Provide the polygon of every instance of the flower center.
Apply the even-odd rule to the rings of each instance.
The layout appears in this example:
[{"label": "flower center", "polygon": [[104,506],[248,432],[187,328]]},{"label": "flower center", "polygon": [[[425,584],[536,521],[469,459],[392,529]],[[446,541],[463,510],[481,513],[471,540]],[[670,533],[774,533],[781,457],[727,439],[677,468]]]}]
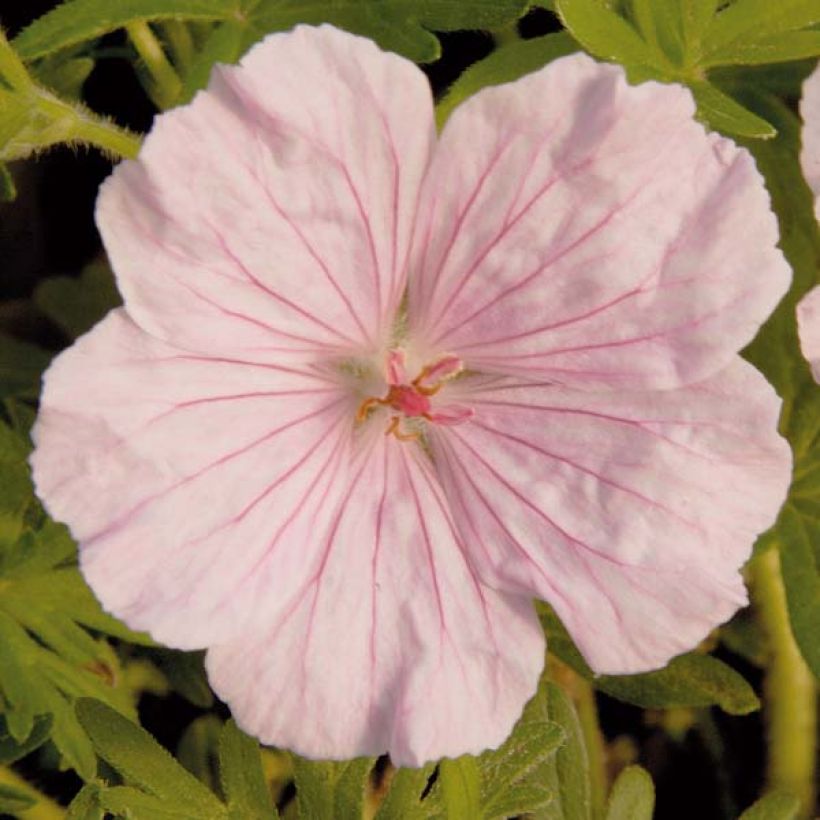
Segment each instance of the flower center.
[{"label": "flower center", "polygon": [[[401,441],[410,441],[418,439],[422,433],[415,422],[422,419],[431,423],[450,425],[463,423],[473,416],[472,409],[456,405],[444,405],[434,408],[432,399],[448,380],[458,375],[464,369],[461,360],[454,356],[445,356],[423,367],[416,378],[408,382],[405,367],[405,355],[401,349],[390,350],[387,356],[386,369],[387,393],[383,398],[369,396],[359,406],[356,416],[358,422],[364,422],[375,408],[382,406],[394,410],[386,430],[386,435],[393,435]],[[409,430],[402,422],[412,420],[412,425]]]}]

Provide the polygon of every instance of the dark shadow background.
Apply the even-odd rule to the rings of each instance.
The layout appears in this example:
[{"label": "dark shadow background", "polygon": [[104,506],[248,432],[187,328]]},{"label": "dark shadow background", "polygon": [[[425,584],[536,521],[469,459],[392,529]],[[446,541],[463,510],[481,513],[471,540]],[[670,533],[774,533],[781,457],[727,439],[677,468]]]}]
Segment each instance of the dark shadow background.
[{"label": "dark shadow background", "polygon": [[[65,338],[30,304],[29,297],[40,279],[60,274],[76,276],[81,267],[103,252],[92,216],[98,184],[110,173],[111,164],[95,150],[57,148],[34,160],[14,164],[11,169],[19,192],[15,203],[0,203],[0,330],[55,350],[65,344]],[[660,820],[727,820],[735,817],[756,798],[763,779],[764,749],[760,715],[735,718],[713,709],[710,717],[674,738],[658,724],[657,716],[599,694],[601,721],[606,736],[629,758],[647,767],[655,780],[658,794],[656,817]],[[140,85],[130,62],[123,57],[107,56],[99,60],[84,87],[84,99],[91,108],[140,133],[149,130],[155,110]],[[444,54],[437,63],[423,67],[438,95],[469,65],[485,56],[494,48],[490,36],[476,31],[440,35]],[[172,751],[185,727],[203,712],[178,696],[162,699],[147,695],[140,706],[144,726]],[[54,5],[53,0],[0,0],[0,22],[10,36]],[[72,773],[45,776],[35,755],[23,764],[35,781],[66,802],[80,786]],[[519,24],[521,36],[528,38],[559,30],[560,23],[547,11],[533,10]],[[760,672],[735,656],[721,651],[717,652],[759,688]],[[105,38],[99,46],[109,51],[128,46],[121,32]]]}]

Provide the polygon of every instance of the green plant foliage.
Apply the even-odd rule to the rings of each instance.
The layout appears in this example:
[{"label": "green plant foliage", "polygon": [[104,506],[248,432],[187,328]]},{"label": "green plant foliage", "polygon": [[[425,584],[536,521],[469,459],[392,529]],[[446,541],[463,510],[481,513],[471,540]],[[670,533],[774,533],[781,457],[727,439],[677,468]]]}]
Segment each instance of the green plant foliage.
[{"label": "green plant foliage", "polygon": [[49,353],[36,346],[0,333],[0,399],[15,397],[25,399],[36,399],[40,391],[40,379],[51,358]]},{"label": "green plant foliage", "polygon": [[[93,776],[95,768],[91,743],[75,719],[72,703],[75,697],[93,695],[126,714],[134,714],[129,691],[118,684],[120,661],[109,645],[86,631],[91,629],[137,642],[145,640],[102,611],[74,565],[75,548],[65,529],[44,518],[34,498],[26,466],[27,446],[8,426],[0,423],[0,471],[4,488],[0,510],[0,710],[3,714],[3,730],[17,745],[40,744],[44,725],[65,763],[87,779]],[[0,734],[0,755],[3,748],[3,738]]]},{"label": "green plant foliage", "polygon": [[0,812],[15,816],[20,812],[30,808],[36,804],[36,800],[23,791],[10,785],[0,784]]},{"label": "green plant foliage", "polygon": [[545,781],[547,786],[555,796],[554,800],[541,810],[535,813],[536,820],[592,820],[592,797],[588,754],[579,720],[574,708],[566,693],[556,683],[548,682],[545,686],[546,707],[551,720],[559,725],[566,739],[554,756],[548,761]]},{"label": "green plant foliage", "polygon": [[699,117],[710,127],[728,134],[760,139],[772,138],[776,132],[774,126],[719,90],[706,75],[708,71],[718,66],[792,61],[820,55],[820,32],[809,28],[820,21],[820,5],[814,0],[792,0],[782,3],[772,3],[767,0],[740,0],[725,5],[712,0],[632,0],[620,10],[595,0],[556,0],[556,9],[569,32],[593,55],[624,64],[632,81],[655,79],[665,82],[679,82],[690,86],[698,106]]},{"label": "green plant foliage", "polygon": [[539,612],[547,634],[549,650],[579,674],[593,683],[597,689],[611,696],[635,705],[648,708],[704,707],[716,705],[730,714],[741,715],[757,710],[760,704],[754,691],[741,675],[726,664],[713,657],[693,652],[678,656],[661,670],[635,675],[612,676],[606,675],[594,676],[558,619],[548,607],[541,606]]},{"label": "green plant foliage", "polygon": [[654,785],[650,776],[645,770],[638,766],[630,766],[621,772],[614,784],[609,799],[606,815],[606,820],[652,820],[655,800]]},{"label": "green plant foliage", "polygon": [[145,816],[189,818],[199,820],[208,820],[229,817],[227,808],[217,797],[186,770],[143,729],[99,700],[84,698],[76,702],[77,717],[90,738],[97,754],[122,776],[127,786],[105,786],[100,789],[97,799],[104,808],[115,813],[128,811],[143,812]]},{"label": "green plant foliage", "polygon": [[440,127],[459,104],[483,88],[513,81],[544,66],[553,60],[571,53],[577,50],[577,44],[567,33],[561,32],[527,40],[517,40],[511,43],[502,45],[483,60],[470,67],[454,82],[436,108],[437,120]]},{"label": "green plant foliage", "polygon": [[102,319],[108,311],[122,303],[110,268],[105,262],[94,262],[85,267],[78,279],[66,276],[52,277],[41,282],[35,291],[33,297],[35,305],[66,333],[69,338],[73,339],[90,330],[92,326]]},{"label": "green plant foliage", "polygon": [[793,795],[780,791],[775,791],[762,798],[750,807],[740,816],[739,820],[798,820],[800,808],[799,800]]},{"label": "green plant foliage", "polygon": [[820,234],[812,213],[811,196],[802,177],[798,157],[800,142],[800,123],[792,111],[767,91],[747,92],[747,101],[777,126],[778,138],[766,143],[748,143],[766,180],[781,227],[781,246],[794,272],[793,287],[745,354],[776,387],[784,402],[780,428],[792,446],[795,461],[793,482],[788,499],[775,526],[763,540],[764,545],[779,547],[792,631],[805,659],[816,676],[820,677],[820,509],[820,393],[799,350],[795,312],[797,301],[816,284],[820,265]]},{"label": "green plant foliage", "polygon": [[124,785],[99,782],[76,798],[72,807],[78,817],[85,817],[80,811],[93,812],[101,808],[122,817],[194,820],[269,820],[278,816],[263,776],[258,743],[242,733],[231,720],[222,727],[219,737],[218,764],[223,801],[185,769],[143,729],[100,701],[87,698],[77,701],[77,716],[92,740],[97,754],[121,776]]},{"label": "green plant foliage", "polygon": [[14,40],[14,46],[23,59],[30,60],[46,56],[74,45],[96,39],[131,22],[138,21],[177,19],[216,21],[242,15],[245,4],[234,0],[68,0],[41,17],[21,32]]},{"label": "green plant foliage", "polygon": [[52,720],[50,716],[41,716],[36,718],[30,734],[20,742],[14,738],[9,731],[7,723],[4,717],[0,716],[0,764],[12,763],[24,757],[47,741],[51,733]]},{"label": "green plant foliage", "polygon": [[[453,0],[336,0],[330,3],[319,0],[115,0],[68,0],[33,23],[16,37],[14,46],[26,61],[45,56],[75,44],[92,40],[135,21],[179,20],[183,19],[220,22],[229,26],[208,48],[209,56],[232,62],[252,43],[269,32],[289,29],[300,23],[329,23],[372,38],[386,48],[403,54],[419,62],[430,62],[440,57],[440,45],[431,31],[448,31],[469,28],[496,28],[516,20],[524,13],[527,4],[521,0],[479,0],[469,3]],[[201,62],[196,69],[199,80],[204,79]]]},{"label": "green plant foliage", "polygon": [[255,818],[269,818],[277,815],[262,773],[258,744],[238,729],[232,720],[227,722],[222,732],[219,743],[219,756],[222,791],[227,802],[229,813],[236,820],[251,820]]}]

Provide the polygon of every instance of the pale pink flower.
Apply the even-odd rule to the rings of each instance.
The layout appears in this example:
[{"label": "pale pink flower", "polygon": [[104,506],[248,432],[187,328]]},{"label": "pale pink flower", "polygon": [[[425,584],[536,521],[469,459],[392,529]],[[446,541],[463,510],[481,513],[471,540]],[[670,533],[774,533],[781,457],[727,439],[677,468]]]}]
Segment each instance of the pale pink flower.
[{"label": "pale pink flower", "polygon": [[[802,135],[801,163],[805,177],[815,197],[814,204],[815,215],[820,222],[820,66],[818,66],[809,78],[804,83],[800,109],[804,124]],[[810,363],[815,380],[820,382],[820,285],[805,295],[797,307],[797,317],[801,348],[804,356]]]},{"label": "pale pink flower", "polygon": [[172,647],[206,648],[209,678],[247,732],[315,758],[390,753],[397,765],[472,752],[501,743],[537,685],[545,644],[531,599],[549,600],[596,671],[622,674],[656,668],[694,645],[747,601],[739,571],[757,535],[772,523],[789,484],[790,452],[776,431],[779,402],[764,378],[737,356],[786,289],[789,280],[763,184],[748,153],[697,125],[691,95],[684,88],[650,83],[630,88],[620,68],[573,55],[515,83],[483,90],[459,108],[437,138],[428,81],[412,63],[335,28],[301,28],[265,39],[236,67],[220,67],[192,104],[159,116],[138,160],[121,164],[100,191],[97,219],[126,303],[56,360],[47,374],[32,463],[40,496],[80,541],[82,570],[106,609]]}]

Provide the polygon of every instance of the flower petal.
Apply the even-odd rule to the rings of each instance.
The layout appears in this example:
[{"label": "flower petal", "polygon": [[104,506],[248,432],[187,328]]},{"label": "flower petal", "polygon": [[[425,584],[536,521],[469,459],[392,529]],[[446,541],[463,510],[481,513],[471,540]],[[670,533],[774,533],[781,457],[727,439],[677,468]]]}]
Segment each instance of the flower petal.
[{"label": "flower petal", "polygon": [[815,214],[820,221],[820,65],[805,82],[803,88],[803,92],[800,104],[800,111],[804,124],[802,135],[801,163],[805,177],[815,196]]},{"label": "flower petal", "polygon": [[548,378],[569,385],[637,389],[681,386],[715,373],[751,338],[787,288],[791,273],[775,243],[779,236],[766,191],[749,153],[695,123],[693,99],[684,87],[651,83],[629,87],[621,67],[598,64],[582,54],[564,58],[514,83],[482,90],[455,111],[445,127],[424,185],[411,266],[409,311],[414,334],[436,352],[446,350],[464,359],[468,368]]},{"label": "flower petal", "polygon": [[797,306],[797,319],[801,351],[810,364],[815,381],[820,382],[820,286],[817,286],[803,297]]},{"label": "flower petal", "polygon": [[738,569],[747,559],[757,535],[772,524],[789,486],[791,461],[788,445],[775,431],[780,402],[760,373],[738,358],[728,368],[710,380],[675,391],[636,393],[581,392],[550,384],[529,383],[513,377],[477,379],[472,388],[465,382],[460,398],[475,409],[474,419],[458,427],[432,431],[432,451],[457,522],[471,551],[471,558],[486,582],[511,591],[529,591],[553,605],[593,669],[600,673],[633,673],[660,667],[676,654],[689,649],[745,602],[746,595]]},{"label": "flower petal", "polygon": [[105,608],[134,628],[148,630],[159,641],[183,648],[201,647],[237,634],[288,603],[288,581],[312,571],[310,516],[323,502],[321,477],[342,468],[355,410],[355,399],[327,378],[287,367],[186,353],[159,341],[139,328],[119,309],[57,359],[46,374],[39,419],[33,433],[36,447],[31,459],[38,494],[54,517],[67,523],[80,545],[81,569]]},{"label": "flower petal", "polygon": [[209,650],[206,665],[213,688],[229,705],[240,726],[266,743],[286,747],[313,758],[345,758],[389,752],[395,765],[418,765],[437,758],[472,753],[501,744],[535,690],[544,657],[544,639],[529,599],[496,593],[476,581],[452,524],[442,491],[421,448],[376,435],[357,469],[337,479],[341,489],[332,493],[344,501],[333,509],[332,526],[317,537],[324,555],[321,563],[290,609],[263,631]]},{"label": "flower petal", "polygon": [[420,183],[434,137],[431,93],[425,76],[409,61],[378,49],[372,42],[329,27],[301,27],[288,34],[273,34],[250,51],[237,67],[216,67],[208,87],[188,105],[158,116],[137,160],[122,163],[102,186],[96,218],[130,314],[147,332],[191,350],[317,353],[378,348],[404,291],[404,272]]}]

